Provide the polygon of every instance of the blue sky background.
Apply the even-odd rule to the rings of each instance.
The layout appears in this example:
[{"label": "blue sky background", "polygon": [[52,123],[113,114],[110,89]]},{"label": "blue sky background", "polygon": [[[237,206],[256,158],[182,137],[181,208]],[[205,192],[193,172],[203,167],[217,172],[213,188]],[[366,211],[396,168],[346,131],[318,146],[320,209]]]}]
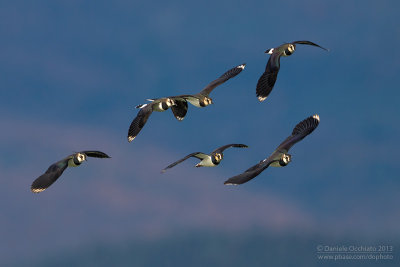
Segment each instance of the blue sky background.
[{"label": "blue sky background", "polygon": [[[0,148],[0,172],[3,189],[0,199],[0,257],[6,265],[61,264],[100,245],[119,265],[127,265],[140,255],[143,259],[142,265],[156,265],[157,253],[167,246],[173,256],[184,247],[187,255],[196,255],[197,249],[189,243],[205,237],[203,249],[212,249],[217,256],[209,262],[222,265],[240,248],[252,246],[242,258],[261,259],[252,265],[266,266],[265,261],[291,265],[286,255],[263,251],[264,246],[279,243],[283,250],[293,251],[305,242],[301,257],[310,266],[316,265],[315,245],[329,240],[334,245],[350,240],[359,244],[398,244],[400,237],[398,139],[399,133],[399,53],[400,29],[397,17],[400,4],[396,1],[347,1],[342,4],[335,1],[255,1],[147,2],[125,1],[1,1],[0,6],[0,111],[1,115]],[[230,68],[245,62],[247,66],[242,73],[214,90],[211,95],[215,104],[203,109],[191,106],[184,121],[178,122],[169,111],[153,114],[137,138],[131,144],[126,141],[127,130],[137,111],[134,107],[149,98],[195,93]],[[285,168],[270,168],[244,186],[230,187],[222,185],[226,179],[243,171],[269,155],[299,121],[317,112],[322,121],[317,130],[292,149],[293,162]],[[298,45],[295,55],[281,60],[281,70],[275,88],[265,102],[259,103],[255,95],[255,87],[268,59],[265,50],[294,40],[310,40],[330,49],[329,53],[317,48]],[[53,163],[73,152],[83,150],[102,150],[113,157],[108,160],[91,159],[81,168],[67,170],[49,190],[37,195],[30,193],[30,184]],[[159,171],[172,162],[194,151],[209,152],[227,143],[245,143],[249,149],[229,149],[218,168],[193,168],[196,160],[189,160],[161,175]],[[85,264],[95,263],[101,253],[87,253]],[[145,244],[138,256],[128,248],[142,247],[134,244]],[[172,255],[163,265],[180,265]],[[199,263],[196,257],[186,256],[184,263]],[[380,263],[394,266],[395,261]]]}]

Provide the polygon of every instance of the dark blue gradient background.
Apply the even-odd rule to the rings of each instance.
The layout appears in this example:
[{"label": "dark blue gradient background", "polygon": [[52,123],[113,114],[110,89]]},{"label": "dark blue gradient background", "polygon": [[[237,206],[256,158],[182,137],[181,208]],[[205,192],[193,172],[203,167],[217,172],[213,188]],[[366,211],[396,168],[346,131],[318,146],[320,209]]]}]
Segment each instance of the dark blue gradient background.
[{"label": "dark blue gradient background", "polygon": [[[0,173],[2,192],[0,199],[0,259],[5,266],[309,266],[350,264],[356,266],[398,266],[400,234],[398,140],[400,130],[399,117],[399,53],[400,29],[398,19],[399,1],[240,1],[192,1],[1,1],[0,6],[0,123]],[[244,62],[248,64],[241,74],[217,88],[211,95],[215,104],[203,109],[190,106],[185,121],[179,122],[168,112],[153,114],[139,136],[130,145],[126,140],[127,130],[137,111],[134,107],[149,98],[199,92],[204,86],[230,68]],[[292,149],[293,162],[284,169],[271,168],[249,183],[238,187],[227,187],[222,184],[228,178],[243,171],[269,155],[299,121],[315,113],[320,114],[321,122],[317,130]],[[275,88],[265,102],[259,103],[255,95],[255,87],[268,59],[264,50],[293,40],[310,40],[330,49],[329,53],[317,48],[298,45],[295,55],[281,60],[281,70]],[[395,245],[395,260],[326,262],[316,260],[316,246],[320,244],[340,245],[344,243],[362,245]],[[31,182],[46,170],[49,165],[74,151],[100,149],[113,157],[109,160],[92,159],[79,169],[68,169],[50,189],[36,196],[29,191]],[[229,149],[218,168],[193,168],[195,160],[189,160],[161,175],[159,171],[172,162],[194,151],[208,152],[227,143],[245,143],[249,149]]]}]

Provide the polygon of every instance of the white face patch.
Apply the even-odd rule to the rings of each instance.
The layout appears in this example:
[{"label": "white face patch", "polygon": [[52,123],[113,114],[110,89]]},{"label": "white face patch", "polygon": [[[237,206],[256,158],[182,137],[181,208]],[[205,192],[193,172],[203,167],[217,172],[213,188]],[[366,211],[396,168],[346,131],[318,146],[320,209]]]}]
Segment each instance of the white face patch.
[{"label": "white face patch", "polygon": [[86,158],[86,155],[79,153],[78,152],[77,158],[79,162],[83,162]]},{"label": "white face patch", "polygon": [[290,162],[290,156],[285,154],[283,158],[284,163],[287,164]]},{"label": "white face patch", "polygon": [[267,54],[273,54],[274,48],[272,48],[268,50]]},{"label": "white face patch", "polygon": [[291,43],[288,48],[288,50],[292,53],[295,49],[293,45]]},{"label": "white face patch", "polygon": [[207,106],[211,104],[212,104],[212,100],[211,99],[206,97],[204,100],[204,104]]}]

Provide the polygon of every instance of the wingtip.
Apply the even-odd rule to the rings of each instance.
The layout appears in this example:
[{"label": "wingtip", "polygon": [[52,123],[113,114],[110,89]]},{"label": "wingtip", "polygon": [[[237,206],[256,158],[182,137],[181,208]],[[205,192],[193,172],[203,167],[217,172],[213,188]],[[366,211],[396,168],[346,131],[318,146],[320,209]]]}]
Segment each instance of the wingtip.
[{"label": "wingtip", "polygon": [[268,98],[266,97],[258,96],[258,100],[261,102],[262,102]]},{"label": "wingtip", "polygon": [[244,67],[245,69],[246,63],[244,63],[238,66],[237,67],[237,68],[241,68],[243,71]]},{"label": "wingtip", "polygon": [[129,143],[133,141],[135,138],[134,136],[128,136],[128,141]]},{"label": "wingtip", "polygon": [[164,169],[159,172],[162,174],[166,172],[167,171]]},{"label": "wingtip", "polygon": [[47,188],[32,188],[31,186],[31,192],[36,194],[41,192],[45,190]]},{"label": "wingtip", "polygon": [[313,115],[313,118],[319,121],[320,121],[320,118],[318,114],[314,114],[316,115]]},{"label": "wingtip", "polygon": [[227,182],[224,182],[224,185],[232,185],[236,186],[239,184],[235,184],[230,182],[225,181]]}]

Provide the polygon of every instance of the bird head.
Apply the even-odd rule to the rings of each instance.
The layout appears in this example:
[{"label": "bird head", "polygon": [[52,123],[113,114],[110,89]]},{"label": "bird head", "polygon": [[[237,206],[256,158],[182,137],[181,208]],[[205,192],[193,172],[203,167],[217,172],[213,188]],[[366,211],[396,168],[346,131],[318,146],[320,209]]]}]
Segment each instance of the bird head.
[{"label": "bird head", "polygon": [[281,166],[285,166],[288,165],[291,160],[291,155],[287,154],[282,154],[281,159],[280,157],[279,163]]},{"label": "bird head", "polygon": [[221,153],[214,153],[216,154],[212,155],[211,159],[213,164],[216,165],[218,165],[220,163],[223,158],[223,154]]},{"label": "bird head", "polygon": [[81,162],[86,161],[86,155],[82,153],[77,153],[75,156],[76,160],[80,163],[83,163]]},{"label": "bird head", "polygon": [[284,55],[288,56],[292,54],[295,50],[295,45],[293,44],[288,44],[287,49],[286,47]]},{"label": "bird head", "polygon": [[216,153],[214,156],[215,160],[218,162],[220,162],[223,158],[223,154],[221,153]]},{"label": "bird head", "polygon": [[207,97],[204,99],[205,104],[208,105],[213,104],[213,102],[211,98]]}]

